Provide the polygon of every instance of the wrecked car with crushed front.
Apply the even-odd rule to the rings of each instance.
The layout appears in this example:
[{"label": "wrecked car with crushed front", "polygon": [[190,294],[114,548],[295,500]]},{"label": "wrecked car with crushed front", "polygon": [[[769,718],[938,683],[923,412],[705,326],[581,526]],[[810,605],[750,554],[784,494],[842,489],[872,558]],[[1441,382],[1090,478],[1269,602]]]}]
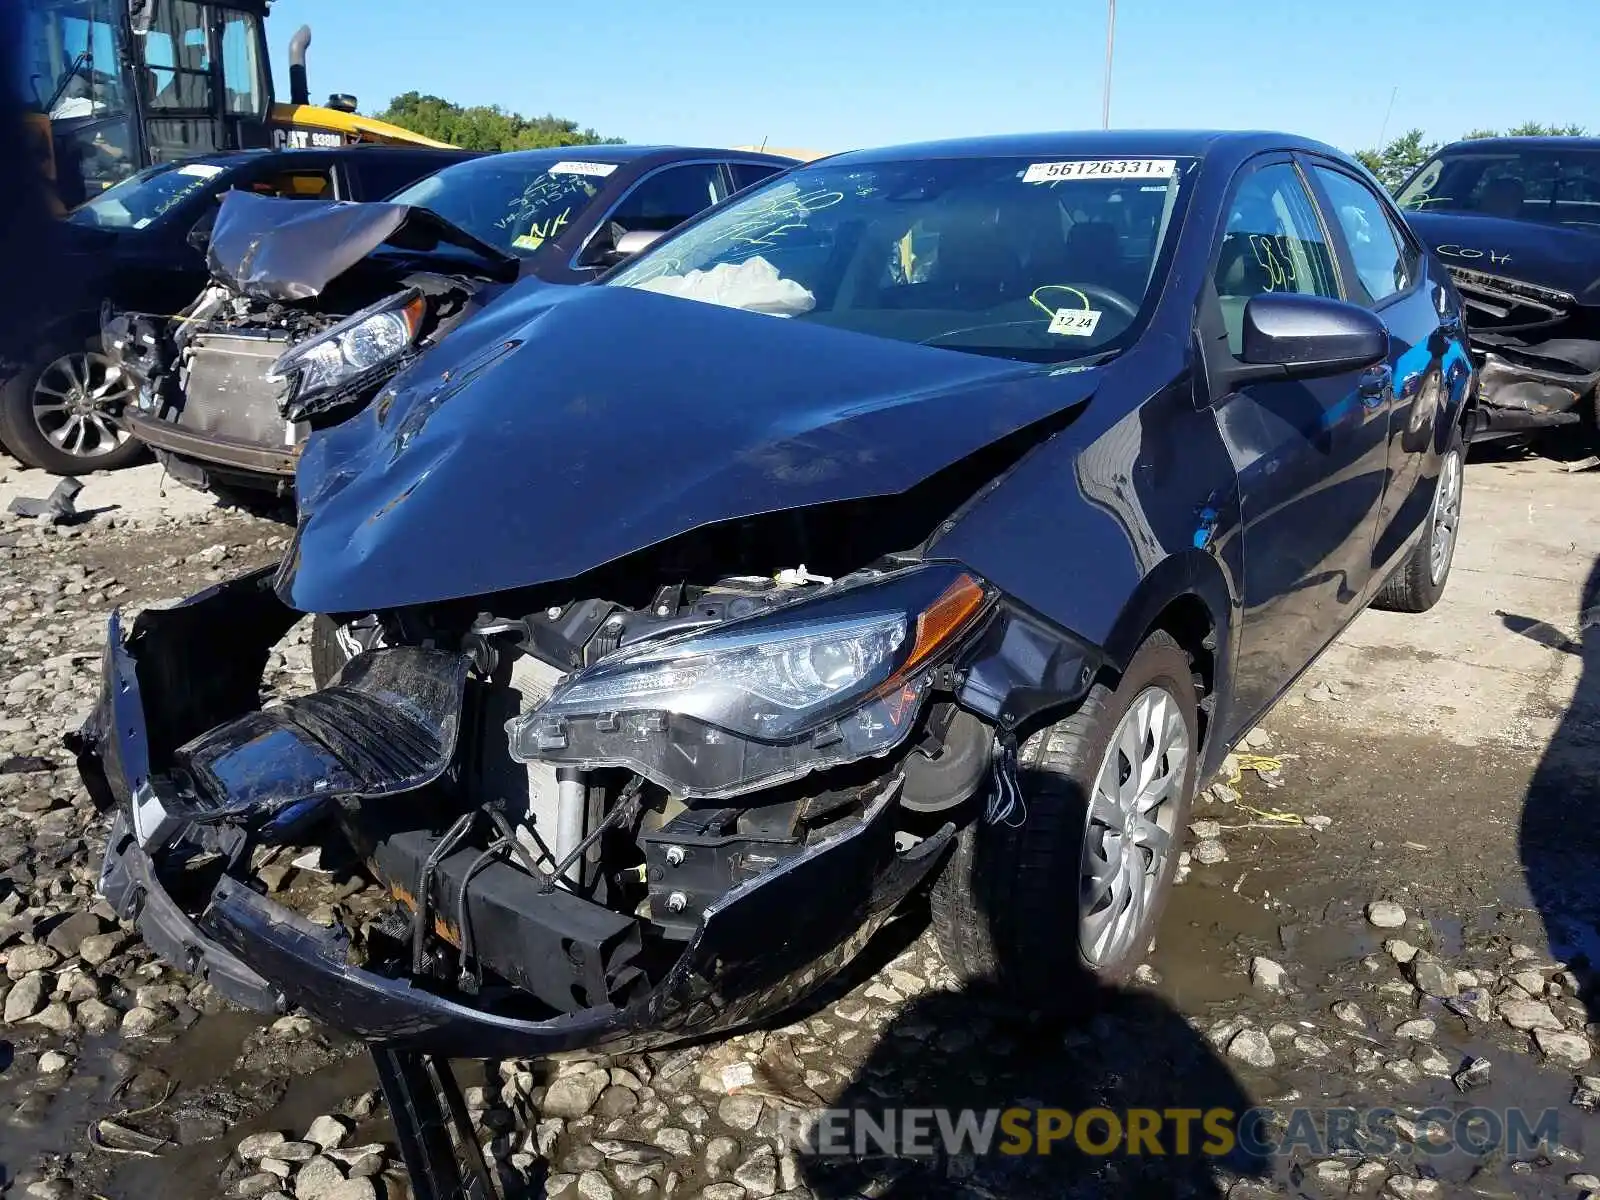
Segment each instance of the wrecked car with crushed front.
[{"label": "wrecked car with crushed front", "polygon": [[1479,439],[1522,435],[1528,431],[1557,426],[1582,426],[1593,439],[1600,414],[1600,139],[1571,137],[1511,137],[1468,140],[1445,147],[1424,164],[1399,192],[1398,203],[1412,227],[1441,258],[1465,300],[1473,353],[1478,364],[1483,400]]},{"label": "wrecked car with crushed front", "polygon": [[[1455,297],[1370,178],[1336,151],[1284,135],[1116,133],[1000,138],[847,154],[796,169],[688,225],[593,287],[524,289],[463,324],[347,422],[311,436],[298,467],[301,521],[285,561],[110,627],[100,703],[74,742],[88,786],[114,818],[100,888],[161,954],[262,1012],[296,1007],[378,1044],[474,1057],[649,1045],[736,1027],[780,1010],[841,969],[914,890],[932,885],[934,922],[951,968],[1020,1004],[1067,1011],[1086,999],[1085,980],[1125,980],[1143,958],[1170,888],[1194,793],[1234,743],[1368,601],[1420,612],[1439,598],[1453,559],[1471,378]],[[257,848],[280,843],[347,855],[389,898],[381,916],[322,927],[276,900],[253,874]],[[275,641],[316,613],[317,691],[262,699],[262,672]],[[1395,231],[1387,273],[1361,268],[1376,229]]]},{"label": "wrecked car with crushed front", "polygon": [[520,279],[585,283],[684,220],[748,184],[792,166],[790,159],[752,152],[608,145],[523,151],[479,157],[439,171],[397,192],[387,202],[362,204],[269,200],[239,192],[228,192],[206,236],[210,285],[176,316],[120,312],[108,324],[104,341],[138,397],[128,417],[134,432],[180,481],[238,500],[289,494],[302,445],[313,430],[341,422],[369,401],[383,383]]}]

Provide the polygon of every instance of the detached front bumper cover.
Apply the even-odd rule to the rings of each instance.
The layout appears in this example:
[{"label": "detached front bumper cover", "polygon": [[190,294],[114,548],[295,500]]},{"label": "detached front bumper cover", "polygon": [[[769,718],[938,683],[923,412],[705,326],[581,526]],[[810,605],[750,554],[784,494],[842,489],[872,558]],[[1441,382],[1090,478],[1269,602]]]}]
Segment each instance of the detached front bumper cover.
[{"label": "detached front bumper cover", "polygon": [[[422,703],[416,727],[441,729],[435,745],[417,746],[420,733],[404,732],[409,748],[386,763],[378,757],[368,712],[330,727],[317,721],[335,688],[262,712],[255,705],[266,653],[298,617],[273,594],[268,569],[217,586],[172,609],[144,612],[125,641],[119,617],[111,620],[98,708],[72,743],[93,796],[118,812],[102,871],[101,890],[166,960],[213,983],[229,1000],[269,1014],[298,1006],[336,1028],[376,1043],[458,1056],[524,1056],[585,1047],[639,1048],[734,1028],[787,1007],[849,961],[941,857],[955,829],[948,825],[904,854],[895,852],[890,819],[902,781],[887,779],[862,818],[725,894],[706,908],[685,950],[654,986],[622,1006],[607,1002],[539,1019],[529,1004],[492,1006],[429,990],[422,982],[353,965],[344,931],[322,928],[260,894],[236,872],[225,873],[203,896],[180,898],[171,891],[170,861],[199,849],[247,864],[250,841],[268,822],[312,819],[311,806],[338,792],[346,803],[427,785],[442,748],[455,738],[438,716],[437,696]],[[448,691],[457,678],[438,661],[430,668]],[[265,771],[275,758],[307,769]]]}]

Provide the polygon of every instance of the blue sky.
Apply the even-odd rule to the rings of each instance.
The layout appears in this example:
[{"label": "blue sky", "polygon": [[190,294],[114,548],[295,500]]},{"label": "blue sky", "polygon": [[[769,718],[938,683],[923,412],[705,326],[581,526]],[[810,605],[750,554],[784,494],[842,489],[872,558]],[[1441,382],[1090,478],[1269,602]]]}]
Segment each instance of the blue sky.
[{"label": "blue sky", "polygon": [[[804,0],[797,4],[696,0],[684,5],[622,0],[600,5],[498,0],[276,0],[269,28],[279,98],[287,94],[286,41],[302,21],[315,30],[308,61],[313,100],[335,90],[355,93],[368,113],[410,88],[464,103],[495,103],[529,115],[552,112],[633,141],[727,145],[757,143],[828,150],[991,132],[1098,127],[1105,34],[1105,0],[988,0],[984,5],[937,0]],[[1416,125],[1445,140],[1473,127],[1502,127],[1528,119],[1600,126],[1600,25],[1588,0],[1119,0],[1112,119],[1114,127],[1279,127],[1353,149],[1376,143],[1397,84],[1390,134]]]}]

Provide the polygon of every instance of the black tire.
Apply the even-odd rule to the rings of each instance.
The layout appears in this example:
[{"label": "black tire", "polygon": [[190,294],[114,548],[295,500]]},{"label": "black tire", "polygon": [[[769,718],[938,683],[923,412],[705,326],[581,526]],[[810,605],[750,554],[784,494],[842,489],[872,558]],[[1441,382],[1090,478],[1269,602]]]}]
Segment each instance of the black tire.
[{"label": "black tire", "polygon": [[[1373,599],[1372,606],[1383,610],[1416,613],[1429,611],[1442,596],[1449,577],[1458,538],[1464,488],[1465,445],[1461,429],[1455,426],[1442,459],[1434,500],[1430,507],[1421,538],[1406,557],[1394,570]],[[1448,514],[1450,531],[1440,570],[1434,562],[1434,545],[1440,522],[1446,518],[1445,508],[1452,508],[1445,496],[1452,460],[1455,474],[1453,510]]]},{"label": "black tire", "polygon": [[[932,921],[945,962],[965,984],[995,989],[1008,1003],[1057,1016],[1075,1015],[1093,1000],[1099,985],[1126,981],[1144,958],[1170,892],[1196,786],[1199,746],[1195,680],[1190,658],[1170,636],[1158,630],[1142,644],[1115,689],[1097,683],[1075,713],[1026,740],[1019,754],[1019,783],[1027,809],[1018,822],[987,823],[981,815],[963,830],[930,895]],[[1165,690],[1176,705],[1190,747],[1169,813],[1162,819],[1171,839],[1144,913],[1123,953],[1108,960],[1091,961],[1080,942],[1081,886],[1086,840],[1090,836],[1089,799],[1116,729],[1135,703],[1150,687]]]},{"label": "black tire", "polygon": [[[127,466],[144,457],[145,447],[126,433],[121,411],[132,398],[125,388],[110,384],[114,399],[93,405],[95,413],[74,419],[73,433],[81,427],[84,437],[65,436],[63,446],[50,441],[39,420],[55,421],[55,414],[42,418],[36,411],[36,389],[43,386],[65,387],[68,376],[60,375],[64,364],[71,364],[74,371],[104,371],[107,362],[98,335],[80,344],[53,346],[42,351],[26,368],[0,388],[0,441],[22,464],[60,475],[77,475]],[[121,442],[113,441],[117,432],[123,434]],[[74,442],[82,448],[76,453],[72,448]],[[98,376],[92,382],[98,387]]]}]

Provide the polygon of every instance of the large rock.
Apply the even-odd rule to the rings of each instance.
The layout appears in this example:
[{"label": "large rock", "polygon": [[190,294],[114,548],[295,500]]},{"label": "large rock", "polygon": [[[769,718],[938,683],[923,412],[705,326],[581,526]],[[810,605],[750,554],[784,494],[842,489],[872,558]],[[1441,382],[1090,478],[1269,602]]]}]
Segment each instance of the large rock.
[{"label": "large rock", "polygon": [[1258,1029],[1251,1028],[1240,1031],[1228,1043],[1226,1054],[1253,1067],[1264,1069],[1272,1067],[1276,1061],[1276,1056],[1266,1033]]},{"label": "large rock", "polygon": [[86,1031],[92,1034],[103,1034],[116,1027],[120,1019],[120,1015],[116,1009],[98,999],[91,998],[82,1002],[76,1010],[76,1019]]},{"label": "large rock", "polygon": [[122,933],[114,931],[107,933],[101,933],[86,937],[78,945],[77,953],[84,962],[95,967],[101,966],[121,950],[127,939]]},{"label": "large rock", "polygon": [[61,955],[46,944],[32,944],[14,947],[8,954],[6,969],[7,976],[14,981],[19,981],[29,974],[54,968],[61,960]]},{"label": "large rock", "polygon": [[604,1070],[591,1069],[564,1072],[549,1085],[542,1108],[544,1115],[566,1119],[575,1119],[586,1115],[609,1085],[609,1078]]},{"label": "large rock", "polygon": [[743,1094],[725,1096],[718,1106],[717,1115],[725,1124],[743,1133],[753,1129],[760,1117],[764,1102],[759,1097]]},{"label": "large rock", "polygon": [[1439,998],[1455,997],[1459,990],[1453,969],[1435,956],[1424,951],[1419,951],[1409,964],[1412,981],[1419,990],[1427,995]]},{"label": "large rock", "polygon": [[36,1024],[62,1035],[70,1033],[74,1027],[73,1016],[67,1004],[59,1000],[46,1005],[44,1009],[29,1019],[30,1024]]},{"label": "large rock", "polygon": [[80,953],[79,946],[84,939],[101,933],[104,926],[99,916],[87,909],[73,914],[52,929],[46,939],[46,944],[64,958]]},{"label": "large rock", "polygon": [[313,1121],[303,1140],[312,1143],[326,1151],[340,1148],[349,1136],[349,1128],[336,1117],[324,1114]]},{"label": "large rock", "polygon": [[777,1162],[773,1149],[769,1146],[762,1146],[734,1171],[734,1180],[745,1188],[753,1197],[764,1198],[772,1196],[777,1191]]},{"label": "large rock", "polygon": [[297,1200],[331,1200],[334,1189],[346,1182],[344,1174],[338,1165],[330,1159],[319,1155],[311,1159],[302,1166],[295,1177],[294,1189]]},{"label": "large rock", "polygon": [[287,1140],[282,1132],[270,1131],[250,1135],[241,1140],[237,1148],[237,1153],[240,1159],[247,1162],[255,1161],[274,1154],[275,1150]]},{"label": "large rock", "polygon": [[1496,1011],[1512,1028],[1527,1032],[1538,1030],[1559,1031],[1563,1029],[1562,1022],[1555,1015],[1547,1003],[1531,1000],[1503,1000],[1496,1007]]},{"label": "large rock", "polygon": [[6,1025],[16,1024],[35,1015],[44,1005],[47,991],[43,974],[34,974],[23,978],[14,985],[6,996],[3,1015]]},{"label": "large rock", "polygon": [[1541,1054],[1546,1060],[1565,1067],[1578,1068],[1587,1064],[1592,1054],[1592,1048],[1587,1037],[1581,1034],[1536,1028],[1533,1032],[1533,1038]]},{"label": "large rock", "polygon": [[1368,905],[1366,912],[1368,921],[1377,928],[1394,929],[1403,927],[1407,920],[1407,914],[1399,904],[1391,901],[1378,901]]},{"label": "large rock", "polygon": [[1280,964],[1266,957],[1256,956],[1250,962],[1250,976],[1253,984],[1258,988],[1266,991],[1277,992],[1283,989],[1286,979],[1286,972]]}]

